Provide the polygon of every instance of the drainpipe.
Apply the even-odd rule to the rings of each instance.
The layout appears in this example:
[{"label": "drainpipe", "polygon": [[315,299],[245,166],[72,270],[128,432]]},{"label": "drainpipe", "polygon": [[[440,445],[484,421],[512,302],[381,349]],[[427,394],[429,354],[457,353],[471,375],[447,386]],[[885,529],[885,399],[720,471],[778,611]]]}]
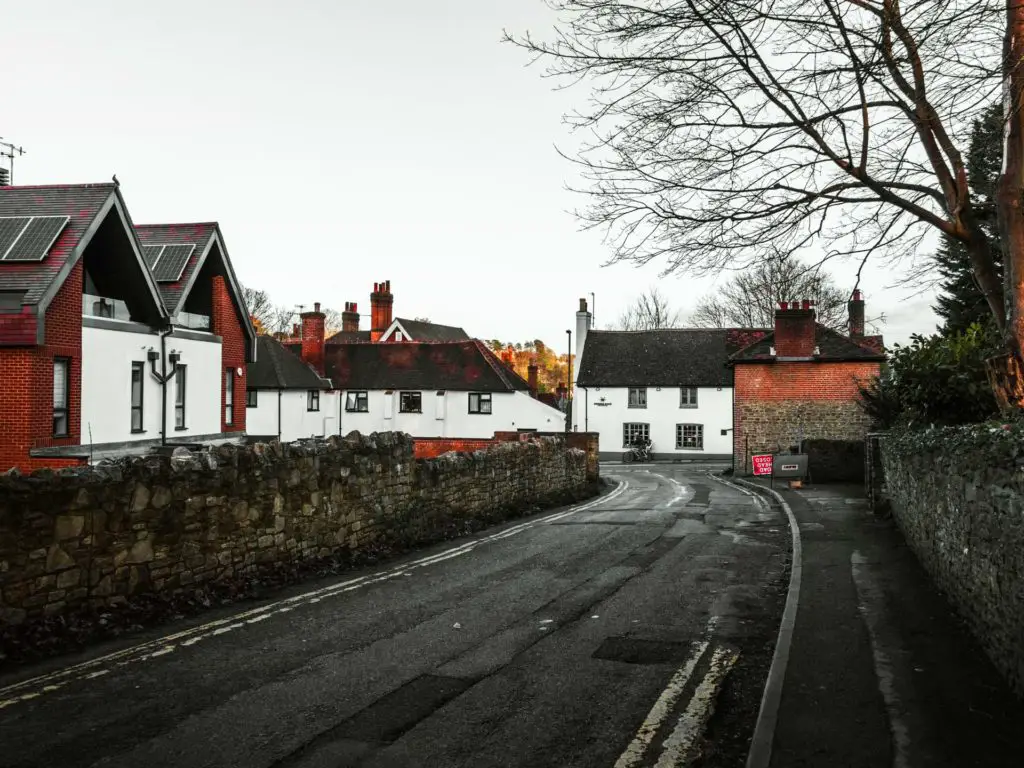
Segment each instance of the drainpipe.
[{"label": "drainpipe", "polygon": [[588,418],[589,410],[589,394],[587,388],[577,386],[577,390],[582,389],[584,393],[584,432],[589,432],[589,422]]},{"label": "drainpipe", "polygon": [[160,332],[160,349],[159,356],[161,363],[160,373],[157,373],[156,366],[157,353],[151,348],[148,355],[152,376],[161,384],[161,446],[167,446],[167,406],[166,402],[167,396],[167,383],[174,375],[177,365],[177,360],[173,361],[170,374],[167,373],[166,337],[173,334],[174,326],[169,326],[164,330]]},{"label": "drainpipe", "polygon": [[278,405],[277,409],[278,423],[278,441],[281,442],[282,432],[282,390],[278,388]]}]

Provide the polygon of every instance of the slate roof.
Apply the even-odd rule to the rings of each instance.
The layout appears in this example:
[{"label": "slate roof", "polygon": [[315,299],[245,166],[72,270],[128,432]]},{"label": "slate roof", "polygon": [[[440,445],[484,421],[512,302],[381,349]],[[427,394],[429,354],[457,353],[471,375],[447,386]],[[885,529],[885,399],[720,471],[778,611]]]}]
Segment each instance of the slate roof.
[{"label": "slate roof", "polygon": [[590,331],[587,335],[577,377],[577,385],[585,387],[610,386],[732,386],[733,374],[728,365],[730,352],[739,348],[730,349],[729,329],[660,329],[647,331]]},{"label": "slate roof", "polygon": [[479,340],[449,342],[407,342],[399,344],[338,343],[326,346],[326,371],[336,389],[376,389],[440,390],[495,392],[529,391],[528,383],[506,366]]},{"label": "slate roof", "polygon": [[139,225],[134,228],[142,245],[153,244],[183,244],[190,243],[196,246],[184,268],[179,281],[172,283],[156,283],[169,314],[175,315],[183,298],[183,293],[192,275],[198,267],[200,260],[206,253],[217,230],[217,223],[192,223],[186,224]]},{"label": "slate roof", "polygon": [[0,262],[0,292],[23,293],[21,304],[37,304],[68,261],[91,225],[105,208],[117,188],[113,183],[96,184],[8,187],[0,187],[0,217],[35,216],[68,216],[71,220],[61,233],[45,258],[37,262]]},{"label": "slate roof", "polygon": [[257,361],[247,365],[247,387],[251,389],[280,389],[291,390],[331,389],[330,382],[320,377],[314,369],[270,336],[262,335],[257,338]]},{"label": "slate roof", "polygon": [[448,326],[424,321],[420,321],[402,318],[395,318],[414,341],[432,342],[457,341],[470,340],[470,336],[460,327]]},{"label": "slate roof", "polygon": [[[860,342],[843,335],[816,322],[815,342],[821,353],[814,358],[821,361],[881,361],[885,359],[881,337],[875,336],[864,337]],[[769,352],[774,343],[774,331],[767,331],[761,339],[733,354],[731,359],[733,363],[756,362],[775,359]]]},{"label": "slate roof", "polygon": [[325,343],[329,344],[351,342],[371,342],[371,332],[367,330],[365,331],[339,331],[326,339]]}]

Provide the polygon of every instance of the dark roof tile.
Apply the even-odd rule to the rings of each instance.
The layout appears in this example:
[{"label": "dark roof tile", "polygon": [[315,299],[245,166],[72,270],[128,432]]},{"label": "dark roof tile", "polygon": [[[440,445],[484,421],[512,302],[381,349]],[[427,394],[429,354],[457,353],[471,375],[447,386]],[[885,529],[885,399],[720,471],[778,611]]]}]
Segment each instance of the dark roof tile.
[{"label": "dark roof tile", "polygon": [[470,340],[470,336],[462,328],[421,321],[402,318],[395,318],[411,337],[413,341],[432,342]]},{"label": "dark roof tile", "polygon": [[732,386],[732,371],[727,367],[729,334],[728,329],[661,329],[648,331],[590,331],[586,338],[576,384],[584,387],[607,386]]},{"label": "dark roof tile", "polygon": [[142,245],[163,244],[192,244],[196,246],[184,267],[179,280],[172,283],[161,282],[157,283],[162,298],[169,313],[173,315],[177,310],[183,298],[182,294],[198,264],[214,236],[217,228],[217,223],[190,223],[182,224],[137,225],[135,229]]},{"label": "dark roof tile", "polygon": [[528,391],[528,383],[504,365],[478,340],[454,342],[407,342],[398,344],[336,343],[326,346],[326,370],[336,389],[391,389],[501,392]]},{"label": "dark roof tile", "polygon": [[320,377],[315,370],[279,342],[270,336],[262,335],[257,338],[257,361],[247,365],[247,387],[251,389],[292,389],[303,390],[332,388],[329,381]]},{"label": "dark roof tile", "polygon": [[[859,360],[872,361],[884,359],[882,340],[881,336],[864,337],[861,343],[817,323],[815,341],[820,353],[815,359],[823,361],[848,361]],[[774,344],[774,331],[769,331],[757,341],[733,354],[731,360],[736,363],[751,362],[775,359],[770,350]]]}]

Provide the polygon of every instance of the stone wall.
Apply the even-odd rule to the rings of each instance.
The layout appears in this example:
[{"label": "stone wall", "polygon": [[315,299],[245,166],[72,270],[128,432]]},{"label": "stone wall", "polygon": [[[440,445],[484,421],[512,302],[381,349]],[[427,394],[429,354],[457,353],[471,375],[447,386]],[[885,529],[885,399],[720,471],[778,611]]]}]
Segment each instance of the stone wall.
[{"label": "stone wall", "polygon": [[887,493],[895,519],[918,558],[967,623],[987,654],[1020,694],[1024,695],[1024,490],[1024,431],[1021,427],[995,428],[983,426],[932,430],[922,433],[892,433],[880,442]]},{"label": "stone wall", "polygon": [[[869,422],[856,402],[834,401],[830,402],[788,401],[760,402],[736,402],[736,423],[742,426],[736,458],[736,470],[750,472],[750,456],[787,450],[796,445],[801,435],[806,443],[812,443],[821,448],[827,443],[862,442],[868,430]],[[819,479],[814,464],[809,464],[814,479]],[[832,450],[824,451],[826,461],[831,462]],[[861,457],[858,471],[863,472],[863,461]]]},{"label": "stone wall", "polygon": [[414,459],[412,438],[395,432],[362,437],[354,433],[347,437],[290,444],[226,445],[193,454],[126,458],[93,467],[0,476],[0,623],[20,623],[89,606],[116,606],[141,593],[175,594],[204,583],[243,580],[268,565],[321,558],[386,545],[410,546],[442,539],[466,521],[497,520],[534,506],[588,496],[586,454],[555,439],[500,444],[473,454],[451,454],[435,459]]},{"label": "stone wall", "polygon": [[499,441],[520,441],[541,438],[552,438],[558,440],[564,440],[570,448],[574,448],[585,452],[587,459],[587,476],[589,481],[594,482],[599,481],[600,475],[599,452],[600,454],[599,436],[597,432],[500,432],[495,432],[494,440]]}]

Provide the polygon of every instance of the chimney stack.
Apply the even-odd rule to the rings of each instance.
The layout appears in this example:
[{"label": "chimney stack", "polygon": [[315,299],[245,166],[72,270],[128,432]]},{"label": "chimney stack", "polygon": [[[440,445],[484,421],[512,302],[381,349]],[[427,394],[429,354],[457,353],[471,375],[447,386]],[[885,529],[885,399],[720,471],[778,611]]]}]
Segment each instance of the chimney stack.
[{"label": "chimney stack", "polygon": [[816,343],[816,328],[814,302],[807,299],[799,301],[779,301],[779,308],[775,313],[775,321],[774,344],[777,357],[788,357],[809,358],[813,356]]},{"label": "chimney stack", "polygon": [[390,288],[390,280],[375,283],[373,293],[371,293],[371,341],[377,342],[392,323],[393,297]]},{"label": "chimney stack", "polygon": [[536,360],[532,359],[528,367],[528,384],[531,396],[536,399],[538,392],[538,366]]},{"label": "chimney stack", "polygon": [[865,332],[865,303],[859,289],[854,289],[852,298],[848,303],[849,331],[850,336],[856,338],[863,337]]},{"label": "chimney stack", "polygon": [[345,302],[345,308],[342,314],[342,331],[347,332],[357,332],[359,329],[359,317],[357,303],[353,302]]},{"label": "chimney stack", "polygon": [[321,377],[325,375],[324,351],[325,339],[325,314],[320,311],[320,302],[315,302],[313,311],[300,314],[301,324],[301,358],[315,369]]}]

